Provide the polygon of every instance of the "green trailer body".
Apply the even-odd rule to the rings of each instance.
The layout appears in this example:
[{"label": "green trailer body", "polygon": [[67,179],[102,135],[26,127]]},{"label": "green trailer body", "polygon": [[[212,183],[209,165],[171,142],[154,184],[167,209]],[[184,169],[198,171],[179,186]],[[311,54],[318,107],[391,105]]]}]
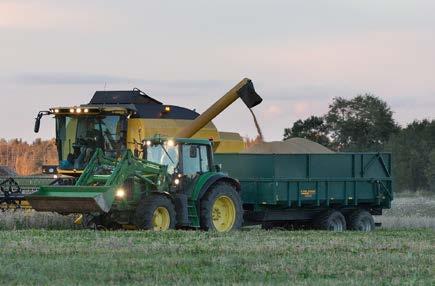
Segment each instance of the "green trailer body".
[{"label": "green trailer body", "polygon": [[223,171],[240,182],[241,188],[241,196],[244,206],[246,220],[251,221],[288,220],[311,219],[320,211],[327,209],[339,209],[343,212],[350,211],[359,208],[367,209],[371,214],[381,214],[383,208],[390,208],[393,197],[391,167],[391,153],[333,153],[331,154],[218,154],[214,156],[215,163],[222,164]]}]

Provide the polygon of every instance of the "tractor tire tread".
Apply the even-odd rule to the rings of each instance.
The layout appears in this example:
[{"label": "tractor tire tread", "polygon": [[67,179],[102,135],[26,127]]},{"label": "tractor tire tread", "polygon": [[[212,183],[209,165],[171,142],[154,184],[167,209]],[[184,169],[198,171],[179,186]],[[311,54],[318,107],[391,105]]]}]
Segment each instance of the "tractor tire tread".
[{"label": "tractor tire tread", "polygon": [[214,230],[213,222],[211,216],[214,200],[219,194],[224,194],[230,197],[233,201],[235,205],[236,211],[236,216],[234,224],[232,230],[240,229],[243,223],[243,208],[240,196],[235,189],[233,185],[223,182],[218,182],[210,187],[210,188],[200,200],[200,228],[207,231],[210,230]]},{"label": "tractor tire tread", "polygon": [[151,194],[141,199],[138,205],[134,215],[134,224],[140,229],[148,230],[153,229],[153,225],[152,220],[154,215],[154,211],[159,207],[164,207],[168,210],[170,217],[170,222],[169,229],[175,229],[176,223],[176,213],[174,205],[171,200],[167,197],[163,195],[155,194]]}]

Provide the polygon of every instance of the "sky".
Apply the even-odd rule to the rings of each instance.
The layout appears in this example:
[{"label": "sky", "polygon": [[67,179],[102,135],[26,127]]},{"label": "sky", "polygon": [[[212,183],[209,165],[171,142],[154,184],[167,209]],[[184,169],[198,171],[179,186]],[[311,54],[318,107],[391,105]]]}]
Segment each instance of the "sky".
[{"label": "sky", "polygon": [[[127,90],[136,87],[162,102],[203,111],[244,77],[251,78],[257,91],[265,100],[255,109],[266,140],[281,140],[284,128],[291,126],[294,121],[313,115],[323,115],[334,97],[350,98],[360,94],[371,93],[385,100],[393,108],[395,120],[403,126],[415,119],[435,119],[435,1],[412,0],[274,1],[239,0],[203,1],[117,1],[113,0],[39,1],[26,0],[16,1],[0,0],[0,137],[33,141],[36,137],[49,138],[54,137],[54,120],[44,117],[39,135],[33,133],[34,119],[38,111],[54,106],[66,106],[87,103],[96,90]],[[255,137],[257,133],[251,115],[240,99],[213,121],[220,130],[238,132],[243,136]]]}]

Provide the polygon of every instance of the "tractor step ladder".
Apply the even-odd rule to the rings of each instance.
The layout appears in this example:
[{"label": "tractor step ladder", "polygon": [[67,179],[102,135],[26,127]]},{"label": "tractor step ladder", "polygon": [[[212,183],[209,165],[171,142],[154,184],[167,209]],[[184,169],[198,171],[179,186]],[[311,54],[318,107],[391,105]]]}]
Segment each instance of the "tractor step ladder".
[{"label": "tractor step ladder", "polygon": [[198,215],[198,211],[195,202],[189,200],[188,203],[188,217],[192,227],[200,227],[199,219]]}]

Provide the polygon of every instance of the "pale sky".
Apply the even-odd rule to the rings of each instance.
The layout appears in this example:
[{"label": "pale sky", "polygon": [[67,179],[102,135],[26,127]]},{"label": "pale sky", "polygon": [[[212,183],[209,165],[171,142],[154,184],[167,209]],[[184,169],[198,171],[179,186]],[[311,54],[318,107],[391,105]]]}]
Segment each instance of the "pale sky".
[{"label": "pale sky", "polygon": [[[139,88],[160,101],[203,111],[244,77],[252,78],[257,91],[264,99],[263,103],[255,108],[266,140],[281,140],[284,129],[298,119],[325,113],[334,96],[349,97],[369,91],[387,101],[394,111],[394,117],[401,125],[416,119],[435,119],[435,1],[408,0],[372,1],[319,1],[199,1],[31,1],[0,1],[0,97],[1,101],[0,124],[0,138],[20,138],[31,141],[37,137],[54,138],[54,120],[44,117],[39,135],[33,133],[34,118],[38,111],[54,106],[86,104],[96,90]],[[256,133],[251,116],[240,100],[214,121],[220,130],[240,132],[243,136],[255,137]]]}]

